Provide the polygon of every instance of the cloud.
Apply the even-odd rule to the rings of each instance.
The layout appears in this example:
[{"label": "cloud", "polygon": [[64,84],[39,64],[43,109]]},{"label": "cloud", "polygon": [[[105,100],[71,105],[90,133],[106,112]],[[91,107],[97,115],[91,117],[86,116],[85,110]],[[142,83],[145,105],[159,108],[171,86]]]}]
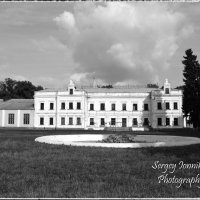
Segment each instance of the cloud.
[{"label": "cloud", "polygon": [[193,26],[194,25],[189,24],[185,26],[184,26],[181,31],[181,36],[184,37],[188,37],[192,34],[194,33],[195,29]]},{"label": "cloud", "polygon": [[67,81],[61,80],[56,79],[58,78],[47,76],[41,76],[37,78],[37,80],[36,78],[34,82],[38,85],[41,85],[45,88],[62,88],[63,86],[66,82]]},{"label": "cloud", "polygon": [[15,80],[20,81],[24,81],[28,80],[28,78],[24,76],[20,75],[12,75],[11,78],[13,78]]},{"label": "cloud", "polygon": [[[50,70],[46,72],[46,75],[52,76],[52,74],[48,72],[51,70],[54,71],[54,69],[57,69],[56,73],[59,78],[59,79],[67,77],[68,79],[74,72],[75,74],[76,70],[79,66],[79,64],[74,61],[73,56],[73,49],[69,48],[67,44],[65,44],[62,42],[57,38],[53,36],[50,36],[44,39],[37,39],[31,40],[32,43],[35,51],[40,53],[38,54],[42,55],[40,59],[40,63],[43,60],[48,60],[48,61],[52,60],[51,66]],[[60,70],[62,74],[58,74]]]},{"label": "cloud", "polygon": [[76,25],[76,21],[74,16],[73,13],[65,11],[63,13],[53,19],[53,21],[60,27],[60,31],[62,35],[62,28],[65,32],[63,34],[66,39],[67,37],[67,44],[69,45],[73,45],[73,44],[77,38],[79,33],[79,31]]},{"label": "cloud", "polygon": [[53,36],[49,36],[48,38],[41,40],[32,40],[32,43],[39,51],[47,53],[48,52],[63,51],[67,51],[67,46],[62,43],[54,37]]},{"label": "cloud", "polygon": [[89,4],[89,8],[84,4],[75,6],[73,13],[66,11],[55,18],[54,20],[57,24],[65,33],[63,36],[63,43],[69,47],[72,53],[71,55],[74,62],[79,63],[74,72],[76,78],[85,79],[92,73],[95,77],[107,83],[120,83],[129,80],[143,84],[148,82],[157,80],[167,70],[173,70],[170,61],[177,51],[179,47],[179,41],[184,38],[190,36],[194,31],[192,24],[188,24],[187,20],[184,14],[171,7],[167,4],[150,3],[140,4],[133,2],[128,3],[120,2],[111,2],[113,3]]},{"label": "cloud", "polygon": [[89,73],[75,73],[71,75],[70,78],[72,80],[76,82],[80,82],[86,79]]},{"label": "cloud", "polygon": [[75,26],[75,20],[74,15],[70,12],[65,11],[65,12],[58,16],[54,18],[55,22],[62,27],[68,29],[74,28]]},{"label": "cloud", "polygon": [[6,63],[0,62],[0,72],[1,70],[0,77],[0,81],[4,81],[6,78],[10,78],[18,81],[23,81],[28,80],[28,78],[20,74],[13,73],[13,72],[11,73],[10,71],[11,67],[9,63]]},{"label": "cloud", "polygon": [[113,85],[118,86],[134,85],[138,85],[140,84],[136,81],[132,80],[127,80],[125,81],[117,82]]},{"label": "cloud", "polygon": [[74,81],[77,85],[90,85],[92,86],[93,84],[100,85],[105,85],[109,84],[101,79],[95,77],[94,73],[76,73],[72,74],[69,78],[69,79]]},{"label": "cloud", "polygon": [[14,80],[21,81],[23,81],[30,80],[26,77],[18,74],[14,74],[6,72],[2,72],[0,75],[0,80],[3,81],[7,78],[10,78]]},{"label": "cloud", "polygon": [[5,6],[4,7],[0,12],[1,24],[8,24],[13,26],[17,26],[21,27],[25,25],[28,25],[28,19],[30,14],[30,10],[31,6],[26,7],[28,6],[21,5],[20,7],[10,6],[9,7]]},{"label": "cloud", "polygon": [[1,74],[3,72],[9,68],[9,65],[7,63],[4,63],[0,64],[0,68]]},{"label": "cloud", "polygon": [[59,51],[64,52],[68,51],[68,49],[66,45],[65,45],[57,39],[55,37],[51,36],[48,37],[44,39],[36,40],[37,39],[32,40],[32,43],[37,49],[38,50],[44,53],[48,53],[57,52]]},{"label": "cloud", "polygon": [[118,44],[114,44],[110,47],[111,48],[107,50],[108,55],[109,54],[115,59],[119,62],[122,64],[120,65],[130,68],[135,68],[136,66],[134,62],[134,58],[132,49],[127,46],[124,45],[120,43],[116,43]]}]

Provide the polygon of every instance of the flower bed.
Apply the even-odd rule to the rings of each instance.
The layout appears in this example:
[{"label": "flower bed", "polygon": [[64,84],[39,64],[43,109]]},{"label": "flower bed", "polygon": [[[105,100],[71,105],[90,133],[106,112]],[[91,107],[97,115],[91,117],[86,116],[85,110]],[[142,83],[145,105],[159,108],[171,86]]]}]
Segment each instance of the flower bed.
[{"label": "flower bed", "polygon": [[112,134],[114,135],[110,135],[106,138],[101,141],[104,143],[139,143],[137,142],[142,143],[140,142],[145,143],[145,141],[136,141],[135,139],[136,135],[127,135],[129,134],[123,135],[116,135]]}]

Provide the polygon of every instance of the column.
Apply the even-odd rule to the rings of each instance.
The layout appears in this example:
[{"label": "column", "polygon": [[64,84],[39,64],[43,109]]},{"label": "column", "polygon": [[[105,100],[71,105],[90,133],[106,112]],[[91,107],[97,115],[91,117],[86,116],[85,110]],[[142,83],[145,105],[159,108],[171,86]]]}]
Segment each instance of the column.
[{"label": "column", "polygon": [[5,110],[2,110],[2,127],[5,127]]},{"label": "column", "polygon": [[17,127],[20,127],[20,110],[17,110]]}]

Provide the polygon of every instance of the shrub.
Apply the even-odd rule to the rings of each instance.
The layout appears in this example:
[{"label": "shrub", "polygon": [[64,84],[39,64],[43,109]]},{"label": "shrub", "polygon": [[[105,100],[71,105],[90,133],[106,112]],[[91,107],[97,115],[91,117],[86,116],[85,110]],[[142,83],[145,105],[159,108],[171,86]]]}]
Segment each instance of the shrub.
[{"label": "shrub", "polygon": [[103,143],[133,143],[135,142],[135,138],[134,140],[135,136],[133,135],[116,135],[112,134],[114,135],[109,135],[107,138],[102,140]]}]

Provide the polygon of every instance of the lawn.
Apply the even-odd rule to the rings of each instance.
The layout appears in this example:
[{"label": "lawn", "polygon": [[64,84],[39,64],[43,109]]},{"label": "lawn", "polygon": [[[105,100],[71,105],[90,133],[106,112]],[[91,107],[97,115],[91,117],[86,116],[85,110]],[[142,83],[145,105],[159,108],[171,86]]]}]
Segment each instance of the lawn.
[{"label": "lawn", "polygon": [[[176,184],[158,183],[158,177],[163,173],[161,170],[151,168],[155,161],[168,164],[173,163],[178,164],[181,160],[185,163],[195,163],[200,162],[200,145],[195,145],[182,147],[160,148],[128,149],[95,148],[89,147],[75,147],[44,144],[34,142],[34,139],[39,136],[53,134],[97,133],[98,132],[78,131],[51,131],[17,130],[8,130],[0,129],[0,198],[57,198],[101,198],[105,197],[110,198],[153,197],[157,198],[166,197],[200,197],[200,189],[195,186],[200,186],[200,180],[198,184],[193,184],[191,188],[190,185],[185,183],[180,187],[176,189]],[[178,169],[172,174],[168,173],[170,177],[175,176],[179,178],[190,177],[196,177],[199,172],[200,175],[200,169]],[[187,135],[199,135],[195,132],[177,130],[173,132],[156,132],[156,134]]]}]

